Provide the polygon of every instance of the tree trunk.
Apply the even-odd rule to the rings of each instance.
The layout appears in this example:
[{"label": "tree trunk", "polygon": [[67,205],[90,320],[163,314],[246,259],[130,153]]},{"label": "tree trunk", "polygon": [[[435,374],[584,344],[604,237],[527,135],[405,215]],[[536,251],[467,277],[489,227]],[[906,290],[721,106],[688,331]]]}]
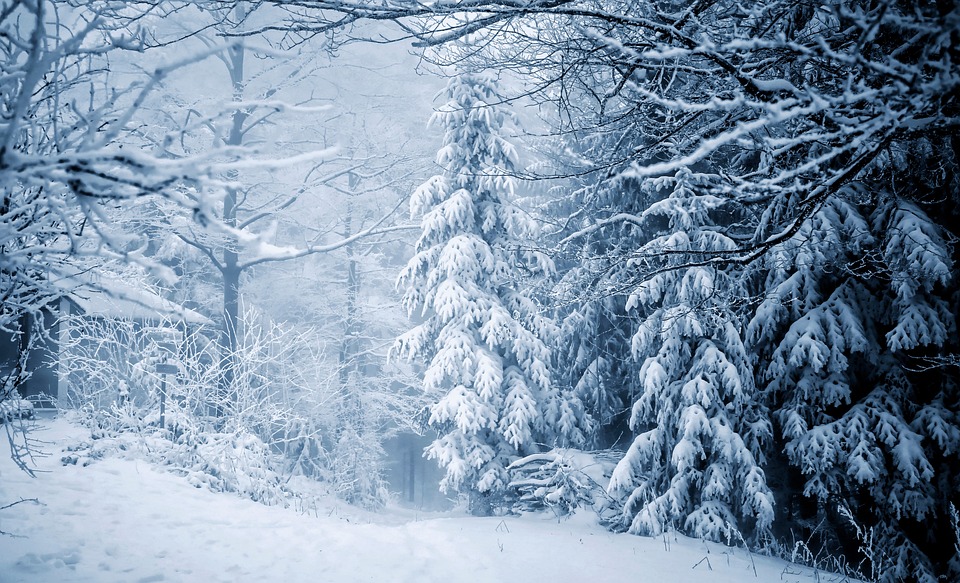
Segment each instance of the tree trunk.
[{"label": "tree trunk", "polygon": [[[235,385],[239,342],[239,312],[240,280],[243,270],[239,263],[239,255],[235,242],[231,241],[224,248],[222,257],[221,272],[223,287],[223,327],[220,334],[221,368],[220,384],[215,407],[215,416],[222,417],[229,413],[236,398],[237,389]],[[242,101],[244,92],[244,43],[238,43],[229,50],[227,56],[228,67],[233,87],[233,101],[238,102]],[[243,141],[244,127],[248,114],[245,110],[237,109],[232,116],[230,132],[225,142],[226,146],[241,146]],[[236,228],[239,193],[236,188],[229,188],[225,194],[223,205],[223,220],[225,225],[231,228]],[[227,177],[229,181],[234,182],[238,179],[238,173],[232,170]]]},{"label": "tree trunk", "polygon": [[[341,425],[352,425],[359,436],[363,436],[362,419],[362,403],[358,378],[362,373],[358,362],[360,321],[358,303],[360,284],[357,261],[354,257],[354,248],[349,244],[346,248],[347,260],[347,289],[344,333],[339,352],[339,378],[344,395],[341,417]],[[353,204],[348,201],[344,223],[344,238],[352,236]],[[349,186],[352,191],[357,187],[359,181],[355,174],[349,174]]]}]

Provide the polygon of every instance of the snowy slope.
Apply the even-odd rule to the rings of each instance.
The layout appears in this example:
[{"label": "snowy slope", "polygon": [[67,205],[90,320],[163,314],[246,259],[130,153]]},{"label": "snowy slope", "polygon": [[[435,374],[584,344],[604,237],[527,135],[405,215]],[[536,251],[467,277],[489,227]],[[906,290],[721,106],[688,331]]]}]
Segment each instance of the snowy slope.
[{"label": "snowy slope", "polygon": [[0,506],[22,498],[38,498],[42,505],[23,503],[0,511],[0,530],[17,536],[0,536],[0,582],[300,582],[585,582],[726,583],[742,581],[778,582],[839,581],[843,578],[718,545],[675,536],[664,539],[612,534],[593,524],[588,514],[562,521],[544,516],[473,518],[460,514],[428,515],[395,508],[377,516],[328,499],[304,512],[292,508],[268,507],[230,495],[194,488],[185,479],[135,459],[106,458],[87,465],[62,465],[63,448],[89,435],[85,430],[62,420],[41,420],[35,437],[44,440],[48,456],[36,460],[41,473],[34,479],[14,468],[5,445],[0,447]]}]

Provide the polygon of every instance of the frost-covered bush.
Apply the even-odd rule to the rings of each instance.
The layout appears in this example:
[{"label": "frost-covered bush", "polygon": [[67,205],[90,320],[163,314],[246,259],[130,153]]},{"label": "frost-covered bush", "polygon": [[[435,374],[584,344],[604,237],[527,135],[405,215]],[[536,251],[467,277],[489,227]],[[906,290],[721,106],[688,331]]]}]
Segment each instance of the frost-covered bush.
[{"label": "frost-covered bush", "polygon": [[[300,476],[319,483],[347,502],[371,509],[382,508],[388,499],[383,470],[381,442],[409,405],[404,395],[383,395],[375,390],[365,391],[356,378],[344,387],[337,370],[326,370],[320,345],[310,333],[273,323],[249,310],[244,315],[238,350],[233,359],[233,384],[226,388],[220,369],[221,351],[210,331],[195,329],[183,332],[174,324],[145,327],[129,321],[101,321],[83,328],[83,321],[73,322],[73,335],[63,354],[64,369],[70,372],[69,400],[97,439],[136,435],[148,456],[187,475],[193,484],[219,491],[234,492],[268,504],[280,503],[288,494],[290,478]],[[157,361],[175,365],[179,373],[162,378],[155,372]]]},{"label": "frost-covered bush", "polygon": [[[291,398],[290,394],[316,395],[316,375],[307,370],[315,361],[304,336],[246,313],[232,386],[223,390],[218,348],[205,329],[186,330],[171,322],[149,327],[132,321],[72,318],[70,340],[61,350],[61,363],[68,376],[70,401],[97,439],[125,434],[140,434],[146,455],[186,473],[192,483],[219,491],[235,492],[267,504],[282,501],[284,480],[295,472],[317,478],[324,476],[318,465],[324,458],[323,432],[331,427],[334,421],[307,415],[322,407]],[[175,365],[179,373],[160,376],[155,366],[161,362]]]},{"label": "frost-covered bush", "polygon": [[182,434],[163,455],[164,462],[175,466],[186,474],[188,481],[196,487],[206,487],[214,491],[233,492],[268,505],[285,504],[283,464],[277,462],[276,456],[269,451],[269,447],[256,435],[243,429],[227,433],[213,432],[191,432]]},{"label": "frost-covered bush", "polygon": [[176,323],[170,322],[155,326],[146,326],[134,320],[90,317],[74,314],[59,318],[59,326],[66,331],[60,340],[57,353],[49,357],[57,360],[61,376],[67,381],[66,402],[60,405],[77,409],[89,407],[99,410],[110,410],[113,404],[122,406],[129,403],[140,409],[146,410],[156,405],[159,377],[155,372],[155,365],[173,354],[168,350],[162,350],[159,346],[162,336],[153,336],[150,331],[178,333]]},{"label": "frost-covered bush", "polygon": [[21,419],[34,419],[34,405],[29,401],[21,399],[17,394],[12,397],[0,400],[0,423]]}]

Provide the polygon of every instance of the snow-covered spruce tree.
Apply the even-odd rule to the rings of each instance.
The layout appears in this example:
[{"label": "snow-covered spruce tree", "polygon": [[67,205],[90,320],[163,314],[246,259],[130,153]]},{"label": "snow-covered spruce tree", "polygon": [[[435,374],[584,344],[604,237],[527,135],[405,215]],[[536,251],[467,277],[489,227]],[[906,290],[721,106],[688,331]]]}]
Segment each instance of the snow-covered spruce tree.
[{"label": "snow-covered spruce tree", "polygon": [[[836,419],[828,412],[850,401],[850,383],[855,373],[850,367],[849,357],[855,353],[864,354],[869,348],[873,353],[867,359],[876,362],[876,352],[867,336],[869,332],[860,301],[866,291],[849,274],[837,273],[836,266],[850,262],[854,254],[863,253],[872,242],[867,223],[854,207],[835,199],[820,210],[791,241],[774,249],[762,265],[763,281],[759,283],[764,295],[748,326],[747,341],[754,361],[758,363],[757,384],[763,388],[777,423],[777,437],[774,451],[787,449],[787,461],[774,452],[771,461],[775,468],[770,475],[778,497],[778,531],[785,535],[793,529],[809,544],[811,533],[823,519],[823,508],[803,512],[803,494],[813,493],[824,498],[837,491],[837,476],[845,472],[833,443],[843,438],[838,434],[807,433],[811,426],[822,425],[821,430],[833,429],[826,424]],[[798,448],[818,448],[817,458],[804,459]],[[795,474],[797,468],[809,476],[807,487]],[[836,534],[822,529],[817,538],[828,539]],[[797,444],[806,435],[805,447]]]},{"label": "snow-covered spruce tree", "polygon": [[[595,421],[595,431],[590,442],[593,447],[614,447],[622,437],[629,438],[625,420],[631,399],[636,390],[637,378],[630,361],[630,339],[635,319],[626,313],[624,299],[618,295],[590,299],[573,307],[564,317],[560,326],[563,368],[557,372],[565,385],[570,386]],[[583,272],[570,273],[568,280],[580,280]]]},{"label": "snow-covered spruce tree", "polygon": [[[935,581],[949,569],[949,556],[938,556],[936,538],[949,536],[949,496],[960,473],[956,459],[960,446],[960,421],[957,417],[958,383],[948,372],[922,366],[924,355],[956,347],[955,317],[944,295],[954,267],[943,232],[915,202],[879,193],[879,203],[865,217],[855,205],[841,197],[832,198],[788,242],[776,248],[765,260],[765,296],[748,328],[749,345],[758,362],[758,380],[775,415],[778,447],[772,447],[771,467],[778,467],[779,529],[808,537],[816,529],[817,543],[833,553],[859,551],[844,546],[854,532],[848,520],[853,517],[872,537],[864,574],[883,581]],[[838,505],[850,510],[849,514],[835,512]]]},{"label": "snow-covered spruce tree", "polygon": [[509,483],[506,467],[517,458],[540,450],[542,445],[583,444],[590,421],[577,397],[558,390],[551,379],[552,355],[550,344],[556,334],[556,326],[540,313],[539,307],[518,281],[519,271],[536,278],[552,273],[552,262],[542,253],[523,249],[521,242],[535,233],[535,223],[511,202],[518,162],[517,150],[501,133],[510,116],[502,109],[491,77],[465,73],[451,79],[445,94],[449,100],[430,120],[446,131],[437,161],[445,170],[419,187],[411,200],[412,214],[422,215],[422,233],[416,244],[415,254],[401,274],[398,283],[406,289],[402,302],[410,314],[418,313],[424,321],[398,339],[394,349],[406,358],[423,357],[429,361],[423,380],[424,390],[438,397],[430,412],[429,423],[439,434],[425,453],[447,469],[441,488],[469,491],[472,512],[488,514]]},{"label": "snow-covered spruce tree", "polygon": [[736,273],[713,266],[683,266],[685,252],[694,249],[723,250],[734,248],[736,243],[714,227],[714,215],[725,200],[700,191],[706,183],[719,177],[681,169],[673,176],[649,180],[646,187],[670,192],[640,216],[654,233],[657,222],[666,223],[641,251],[674,254],[677,265],[645,279],[631,294],[627,307],[640,310],[644,316],[633,338],[634,356],[639,363],[640,393],[632,409],[631,428],[638,434],[612,475],[609,491],[627,495],[622,519],[632,533],[656,535],[672,527],[692,536],[726,541],[737,533],[755,541],[766,537],[774,517],[773,498],[763,471],[763,446],[772,433],[766,410],[758,402],[751,365],[741,338],[740,318],[733,302],[747,293]]},{"label": "snow-covered spruce tree", "polygon": [[[628,425],[630,407],[639,389],[639,381],[631,354],[631,339],[637,326],[638,314],[627,310],[624,288],[629,286],[635,274],[622,259],[645,242],[641,226],[635,222],[616,219],[626,215],[639,216],[649,202],[638,181],[625,179],[596,183],[592,176],[552,195],[554,199],[544,210],[561,226],[557,231],[554,257],[561,277],[552,289],[560,311],[560,350],[562,366],[557,369],[557,380],[573,388],[594,419],[596,428],[592,441],[594,447],[615,447],[631,437]],[[563,143],[566,152],[577,151],[576,158],[560,160],[559,174],[567,174],[584,170],[582,160],[588,157],[592,164],[619,156],[620,152],[609,136],[593,127],[575,129]]]}]

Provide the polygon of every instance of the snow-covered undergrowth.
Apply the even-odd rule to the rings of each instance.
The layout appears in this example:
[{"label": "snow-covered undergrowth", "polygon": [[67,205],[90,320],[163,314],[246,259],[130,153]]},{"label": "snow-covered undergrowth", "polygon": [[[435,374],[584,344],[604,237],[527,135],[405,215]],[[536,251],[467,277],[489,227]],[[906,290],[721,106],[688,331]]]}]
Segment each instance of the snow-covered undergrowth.
[{"label": "snow-covered undergrowth", "polygon": [[266,506],[238,496],[198,487],[144,455],[154,444],[148,439],[136,447],[120,438],[91,439],[89,430],[63,419],[41,419],[34,425],[45,455],[35,457],[37,477],[33,479],[15,467],[4,445],[0,450],[0,507],[26,499],[0,511],[0,561],[0,579],[6,583],[63,581],[80,582],[242,582],[246,581],[323,582],[435,582],[572,581],[634,582],[654,578],[660,583],[695,583],[848,581],[842,577],[716,544],[671,534],[653,538],[611,533],[596,524],[594,513],[582,512],[560,519],[551,513],[485,518],[468,517],[461,512],[429,514],[391,506],[377,514],[344,504],[334,497],[316,498],[311,506]]},{"label": "snow-covered undergrowth", "polygon": [[[116,415],[66,413],[67,415],[76,425],[88,428],[89,436],[66,446],[66,453],[60,458],[63,464],[87,466],[96,461],[109,457],[146,461],[185,478],[190,485],[216,492],[232,493],[266,505],[288,505],[291,499],[304,497],[303,489],[289,487],[291,476],[288,460],[269,449],[260,437],[242,426],[231,431],[205,431],[189,425],[177,427],[175,431],[161,431],[151,419],[136,420],[131,418],[129,424],[119,424]],[[296,484],[309,484],[308,490],[326,492],[325,486],[315,480],[305,480]]]},{"label": "snow-covered undergrowth", "polygon": [[[61,357],[63,372],[69,386],[67,406],[76,410],[78,420],[91,429],[92,449],[136,450],[148,460],[170,466],[187,477],[192,484],[219,492],[234,492],[267,505],[282,503],[291,496],[290,479],[305,476],[324,483],[345,500],[375,509],[385,502],[378,452],[383,434],[365,432],[366,440],[347,440],[384,409],[370,406],[372,413],[350,416],[342,414],[344,394],[313,366],[319,361],[306,335],[259,317],[250,310],[244,317],[244,333],[233,359],[231,389],[225,389],[219,349],[202,328],[183,334],[173,324],[145,328],[126,320],[89,322],[75,317],[71,344]],[[172,368],[177,374],[158,372],[160,366]],[[358,471],[344,471],[342,467],[347,462]]]},{"label": "snow-covered undergrowth", "polygon": [[513,462],[508,468],[511,473],[512,479],[509,486],[519,494],[513,506],[516,511],[550,511],[559,517],[568,515],[580,509],[591,509],[606,522],[617,515],[616,503],[606,492],[605,486],[617,462],[618,454],[613,451],[585,452],[577,449],[557,448],[546,452],[530,455]]}]

